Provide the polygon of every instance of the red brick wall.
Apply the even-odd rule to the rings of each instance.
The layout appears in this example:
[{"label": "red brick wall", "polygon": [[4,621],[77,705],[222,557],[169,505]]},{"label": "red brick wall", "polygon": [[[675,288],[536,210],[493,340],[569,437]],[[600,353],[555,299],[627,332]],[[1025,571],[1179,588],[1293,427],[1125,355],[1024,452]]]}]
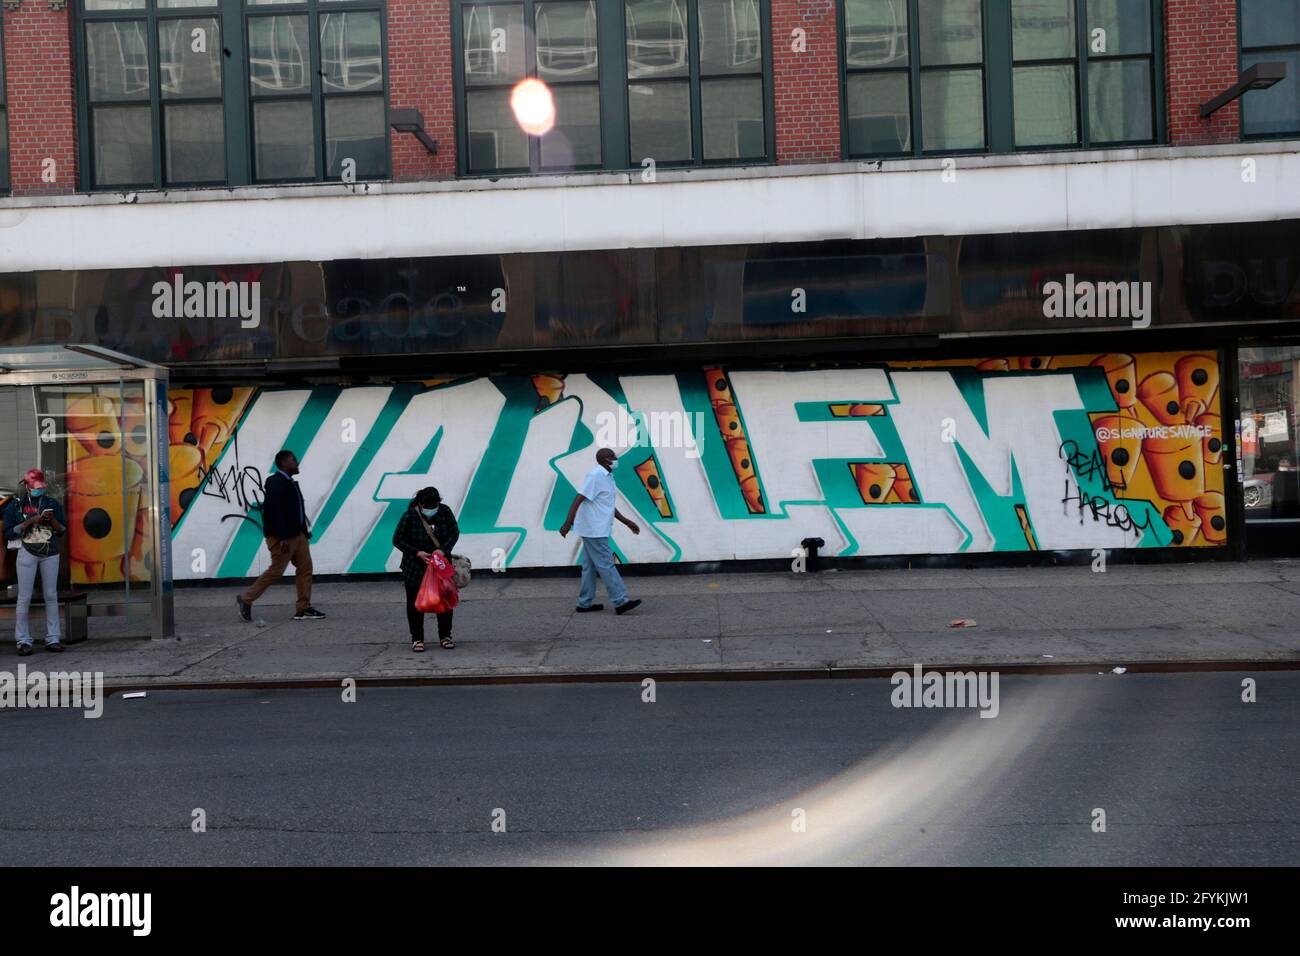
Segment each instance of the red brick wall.
[{"label": "red brick wall", "polygon": [[[46,4],[28,0],[19,11],[3,11],[11,190],[13,196],[75,192],[77,183],[76,131],[71,30],[71,3],[63,11],[49,11]],[[45,159],[54,159],[54,183],[42,179],[42,165]]]},{"label": "red brick wall", "polygon": [[[771,13],[777,161],[782,164],[837,161],[841,158],[838,59],[835,0],[771,0]],[[804,49],[799,53],[795,49],[795,29],[802,29]]]},{"label": "red brick wall", "polygon": [[1166,0],[1166,76],[1169,144],[1174,146],[1234,142],[1239,140],[1240,99],[1236,100],[1205,119],[1199,116],[1200,105],[1232,86],[1238,77],[1236,0]]},{"label": "red brick wall", "polygon": [[438,153],[432,156],[412,134],[391,132],[393,180],[404,181],[450,177],[455,175],[455,133],[450,4],[447,0],[388,0],[388,24],[390,109],[416,108],[423,114],[426,132],[438,143]]}]

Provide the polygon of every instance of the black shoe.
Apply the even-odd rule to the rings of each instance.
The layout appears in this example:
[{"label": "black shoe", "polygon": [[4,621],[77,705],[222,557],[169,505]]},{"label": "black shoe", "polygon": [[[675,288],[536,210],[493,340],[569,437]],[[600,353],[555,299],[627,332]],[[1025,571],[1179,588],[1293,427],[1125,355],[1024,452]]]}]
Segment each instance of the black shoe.
[{"label": "black shoe", "polygon": [[303,611],[294,615],[294,620],[318,620],[323,619],[327,616],[313,607],[309,607]]},{"label": "black shoe", "polygon": [[64,648],[60,642],[45,643],[45,650],[48,652],[63,652]]},{"label": "black shoe", "polygon": [[17,644],[17,652],[18,656],[30,656],[33,652],[33,646],[30,644]]},{"label": "black shoe", "polygon": [[575,611],[579,613],[595,612],[604,610],[604,605],[599,603],[586,607],[576,606]]},{"label": "black shoe", "polygon": [[236,599],[240,618],[245,622],[252,623],[253,619],[251,614],[252,608],[252,604],[245,601],[238,595]]},{"label": "black shoe", "polygon": [[632,610],[639,606],[643,602],[639,599],[632,599],[615,608],[616,614],[620,615]]}]

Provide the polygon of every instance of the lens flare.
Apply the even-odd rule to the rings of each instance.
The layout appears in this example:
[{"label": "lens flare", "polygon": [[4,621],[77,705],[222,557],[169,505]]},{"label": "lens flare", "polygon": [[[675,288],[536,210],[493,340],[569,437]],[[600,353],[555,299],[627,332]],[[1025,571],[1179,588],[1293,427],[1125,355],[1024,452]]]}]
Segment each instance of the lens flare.
[{"label": "lens flare", "polygon": [[546,134],[553,128],[556,116],[555,103],[551,92],[545,83],[535,78],[529,78],[517,83],[511,94],[510,105],[518,124],[523,131],[530,135],[539,136]]}]

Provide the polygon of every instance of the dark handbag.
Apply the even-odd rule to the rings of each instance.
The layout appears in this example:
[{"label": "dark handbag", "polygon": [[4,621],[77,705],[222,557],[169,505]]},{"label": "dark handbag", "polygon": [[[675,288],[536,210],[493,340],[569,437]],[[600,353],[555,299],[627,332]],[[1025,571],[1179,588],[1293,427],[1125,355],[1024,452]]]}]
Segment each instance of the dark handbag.
[{"label": "dark handbag", "polygon": [[[449,557],[454,573],[454,581],[458,590],[467,587],[471,580],[472,565],[467,556],[452,554]],[[436,550],[442,550],[442,547],[429,522],[417,507],[416,512]]]}]

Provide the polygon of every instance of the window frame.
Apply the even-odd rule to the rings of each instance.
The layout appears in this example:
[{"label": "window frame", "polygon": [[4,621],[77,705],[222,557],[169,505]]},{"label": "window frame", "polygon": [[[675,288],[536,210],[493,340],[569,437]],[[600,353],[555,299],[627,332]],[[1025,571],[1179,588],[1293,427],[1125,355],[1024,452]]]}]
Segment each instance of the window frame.
[{"label": "window frame", "polygon": [[[1087,0],[1075,0],[1075,56],[1071,59],[1015,59],[1011,0],[980,0],[982,24],[985,145],[980,149],[926,150],[924,145],[920,98],[920,77],[923,72],[952,68],[950,64],[926,66],[920,63],[919,0],[907,0],[908,30],[908,64],[904,67],[850,69],[847,59],[846,0],[835,0],[838,62],[839,66],[841,157],[846,161],[935,158],[968,155],[988,155],[1128,148],[1159,145],[1166,142],[1164,54],[1164,0],[1150,0],[1151,51],[1137,54],[1092,54],[1088,51]],[[1088,65],[1092,61],[1148,60],[1151,85],[1151,140],[1093,142],[1088,109]],[[1022,146],[1015,142],[1014,76],[1016,67],[1069,63],[1074,66],[1077,136],[1073,143]],[[879,75],[902,72],[907,78],[911,149],[895,152],[853,153],[850,147],[848,78],[852,75]]]},{"label": "window frame", "polygon": [[[1260,53],[1295,52],[1300,57],[1300,42],[1251,47],[1248,51],[1244,43],[1243,15],[1243,0],[1236,1],[1237,26],[1237,76],[1241,75],[1247,53],[1255,54]],[[1239,142],[1252,142],[1288,140],[1300,139],[1300,118],[1297,119],[1297,125],[1293,130],[1276,133],[1262,133],[1248,134],[1245,127],[1244,94],[1240,98],[1238,127],[1239,131]],[[1296,77],[1296,82],[1300,84],[1300,77]]]},{"label": "window frame", "polygon": [[[598,72],[594,83],[599,92],[602,163],[562,168],[546,167],[533,159],[539,155],[537,137],[529,137],[530,168],[502,167],[489,171],[469,169],[468,107],[467,90],[464,75],[464,8],[482,3],[489,5],[523,5],[526,44],[524,77],[536,77],[536,42],[530,25],[536,22],[535,7],[548,0],[451,0],[452,72],[455,109],[457,177],[464,178],[488,178],[632,171],[641,168],[641,160],[632,158],[626,39],[625,0],[596,0],[597,18]],[[692,161],[657,162],[655,167],[672,168],[723,167],[772,165],[776,163],[771,21],[771,0],[757,0],[762,64],[761,75],[764,130],[764,154],[763,158],[703,160],[697,5],[698,0],[682,0],[688,4],[691,71],[686,81],[690,84],[692,115]],[[474,86],[467,89],[491,88]]]},{"label": "window frame", "polygon": [[[386,0],[292,0],[271,4],[251,4],[243,0],[216,0],[205,6],[161,7],[157,0],[145,0],[143,7],[107,10],[86,10],[86,0],[73,0],[73,35],[80,189],[84,192],[114,192],[180,189],[227,189],[250,185],[265,186],[339,181],[326,173],[325,100],[338,97],[380,95],[383,103],[384,170],[378,175],[357,175],[357,181],[385,181],[391,179],[390,78]],[[248,39],[249,20],[257,15],[307,16],[311,54],[314,177],[308,178],[271,178],[260,180],[255,177],[253,103],[257,101],[249,78]],[[168,20],[215,18],[219,24],[223,49],[221,98],[201,97],[171,102],[221,103],[226,176],[222,182],[192,182],[167,180],[164,160],[165,104],[161,94],[161,65],[159,57],[158,24]],[[93,105],[90,101],[86,41],[87,23],[140,20],[146,24],[149,59],[149,98],[130,102],[149,107],[153,157],[151,182],[99,184],[94,177]],[[325,92],[320,69],[320,13],[373,12],[379,15],[381,89],[361,92]]]}]

